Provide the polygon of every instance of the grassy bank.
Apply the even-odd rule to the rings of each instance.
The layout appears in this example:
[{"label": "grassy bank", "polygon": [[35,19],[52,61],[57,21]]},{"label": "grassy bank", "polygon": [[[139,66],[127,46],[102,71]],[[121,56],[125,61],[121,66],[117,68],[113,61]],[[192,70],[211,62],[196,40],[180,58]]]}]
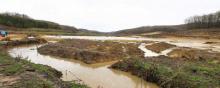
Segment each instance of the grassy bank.
[{"label": "grassy bank", "polygon": [[[50,67],[45,65],[35,64],[23,59],[22,60],[19,56],[15,58],[10,57],[8,53],[7,54],[7,49],[2,45],[0,45],[0,87],[3,88],[89,88],[85,85],[78,84],[74,82],[65,82],[60,79],[60,78],[62,75],[62,73]],[[23,45],[21,44],[19,43],[19,45]]]},{"label": "grassy bank", "polygon": [[138,58],[134,58],[126,59],[115,64],[110,68],[112,68],[128,72],[131,72],[132,74],[140,77],[147,81],[153,82],[159,85],[160,87],[165,88],[219,88],[220,86],[220,65],[218,60],[217,62],[214,58],[203,60],[196,60],[192,61],[186,60],[176,59],[172,59],[168,57],[162,56],[158,56],[160,57],[154,57],[143,59]]}]

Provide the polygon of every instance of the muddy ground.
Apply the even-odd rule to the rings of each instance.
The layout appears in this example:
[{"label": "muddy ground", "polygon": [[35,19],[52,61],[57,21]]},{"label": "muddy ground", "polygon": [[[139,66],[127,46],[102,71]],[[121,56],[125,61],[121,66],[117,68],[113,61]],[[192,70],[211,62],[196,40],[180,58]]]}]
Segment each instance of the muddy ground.
[{"label": "muddy ground", "polygon": [[220,53],[218,52],[210,52],[206,50],[193,49],[193,48],[180,47],[180,48],[173,49],[172,51],[168,53],[168,56],[174,59],[178,59],[182,58],[180,59],[191,60],[202,60],[213,59],[220,60]]},{"label": "muddy ground", "polygon": [[124,43],[109,41],[99,41],[85,40],[73,39],[69,39],[67,40],[63,40],[59,42],[46,45],[39,48],[38,47],[38,52],[40,52],[42,54],[57,56],[65,58],[70,58],[80,60],[84,62],[89,64],[105,62],[117,60],[120,60],[124,58],[134,56],[139,57],[143,57],[143,52],[138,48],[139,44],[135,43]]},{"label": "muddy ground", "polygon": [[36,44],[40,44],[47,43],[47,40],[43,38],[37,37],[30,38],[26,37],[22,38],[19,40],[13,40],[9,37],[8,37],[4,38],[4,39],[0,41],[0,44],[5,47],[13,47],[23,45]]},{"label": "muddy ground", "polygon": [[157,53],[161,53],[161,52],[170,48],[177,47],[174,45],[163,42],[158,42],[160,43],[156,43],[149,45],[147,45],[146,48]]}]

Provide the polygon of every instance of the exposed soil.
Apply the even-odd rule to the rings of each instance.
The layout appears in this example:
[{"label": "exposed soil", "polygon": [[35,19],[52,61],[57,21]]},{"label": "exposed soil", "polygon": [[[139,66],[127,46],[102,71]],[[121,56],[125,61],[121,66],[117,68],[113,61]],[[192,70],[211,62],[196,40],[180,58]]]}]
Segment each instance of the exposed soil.
[{"label": "exposed soil", "polygon": [[179,59],[179,58],[187,60],[199,60],[214,59],[220,59],[220,53],[214,52],[210,52],[203,50],[188,48],[177,48],[179,49],[175,49],[169,53],[168,52],[168,56],[175,59]]},{"label": "exposed soil", "polygon": [[21,79],[20,77],[16,76],[5,76],[1,75],[0,78],[0,87],[4,87],[13,85],[13,84],[17,83],[18,80]]},{"label": "exposed soil", "polygon": [[9,41],[4,44],[7,46],[17,46],[21,45],[34,44],[40,44],[48,42],[44,39],[42,38],[23,38],[25,39],[17,40]]},{"label": "exposed soil", "polygon": [[38,48],[38,51],[42,54],[57,56],[65,58],[70,58],[80,60],[86,63],[91,64],[96,63],[105,62],[123,59],[123,58],[133,56],[139,57],[143,57],[143,52],[138,48],[138,44],[132,43],[133,44],[129,43],[130,44],[116,42],[108,41],[99,41],[85,40],[81,40],[76,39],[72,40],[64,40],[54,44],[52,43]]},{"label": "exposed soil", "polygon": [[[19,73],[13,74],[5,74],[1,76],[0,77],[0,87],[7,88],[38,88],[47,88],[51,87],[56,88],[68,88],[64,86],[66,85],[60,78],[62,75],[63,74],[59,72],[54,69],[49,67],[49,70],[51,71],[45,72],[39,72],[39,70],[35,68],[27,68],[21,70],[26,70],[24,71]],[[28,69],[32,69],[33,70],[28,70]]]},{"label": "exposed soil", "polygon": [[160,53],[160,52],[170,48],[177,47],[174,45],[163,42],[158,42],[160,43],[155,43],[151,45],[147,45],[146,48],[150,50],[155,52]]}]

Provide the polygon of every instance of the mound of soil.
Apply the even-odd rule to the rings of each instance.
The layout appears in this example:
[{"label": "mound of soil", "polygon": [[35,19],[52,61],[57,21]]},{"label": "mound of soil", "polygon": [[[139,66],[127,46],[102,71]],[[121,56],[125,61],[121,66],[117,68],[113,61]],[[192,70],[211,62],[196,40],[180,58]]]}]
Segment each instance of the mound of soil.
[{"label": "mound of soil", "polygon": [[160,52],[170,48],[177,47],[174,45],[163,42],[159,42],[161,43],[156,43],[151,45],[147,45],[146,48],[157,53],[161,53]]},{"label": "mound of soil", "polygon": [[98,41],[84,40],[80,40],[76,39],[74,40],[64,40],[57,43],[52,43],[38,48],[38,52],[42,54],[56,56],[66,58],[77,59],[89,64],[105,62],[117,60],[122,59],[126,57],[134,56],[139,57],[143,57],[143,52],[138,48],[138,44],[129,44],[116,42],[108,41]]},{"label": "mound of soil", "polygon": [[5,44],[8,46],[15,46],[29,44],[37,44],[46,43],[47,41],[45,39],[41,38],[34,38],[30,39],[26,38],[24,39],[12,41],[9,41]]},{"label": "mound of soil", "polygon": [[190,48],[177,48],[179,49],[175,49],[169,53],[168,54],[169,57],[173,58],[177,58],[180,59],[178,58],[189,60],[199,60],[214,59],[220,59],[220,54],[218,53],[210,52],[203,50],[194,49]]}]

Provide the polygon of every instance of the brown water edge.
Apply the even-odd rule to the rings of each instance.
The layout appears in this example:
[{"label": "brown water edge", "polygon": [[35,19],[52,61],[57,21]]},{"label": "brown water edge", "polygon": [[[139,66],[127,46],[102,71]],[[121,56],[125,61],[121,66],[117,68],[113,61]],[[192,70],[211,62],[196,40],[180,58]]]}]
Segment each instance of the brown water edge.
[{"label": "brown water edge", "polygon": [[114,62],[103,63],[90,65],[82,63],[82,62],[74,60],[69,60],[61,58],[54,57],[42,55],[37,52],[36,47],[37,49],[36,45],[31,45],[33,46],[25,46],[16,48],[9,50],[10,55],[14,57],[18,56],[27,57],[31,62],[39,64],[48,65],[62,72],[63,73],[63,77],[61,78],[65,81],[68,81],[80,79],[86,84],[93,88],[101,87],[106,88],[158,88],[158,86],[154,84],[144,81],[137,77],[132,75],[129,73],[124,72],[111,69],[108,68],[110,65],[114,63]]}]

